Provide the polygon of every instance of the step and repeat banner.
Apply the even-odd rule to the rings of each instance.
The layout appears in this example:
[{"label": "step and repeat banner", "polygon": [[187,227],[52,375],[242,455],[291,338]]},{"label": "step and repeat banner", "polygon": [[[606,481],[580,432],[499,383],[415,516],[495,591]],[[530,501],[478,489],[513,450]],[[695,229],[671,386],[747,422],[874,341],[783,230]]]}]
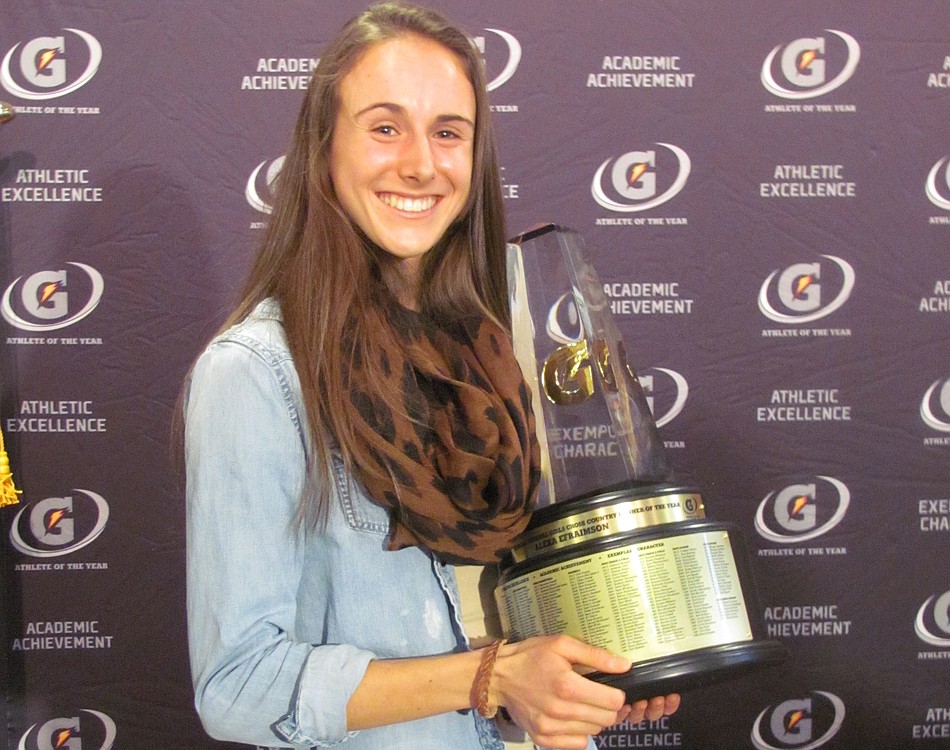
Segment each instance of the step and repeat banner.
[{"label": "step and repeat banner", "polygon": [[[611,0],[585,3],[440,0],[437,6],[467,28],[484,56],[500,140],[509,236],[544,221],[565,225],[583,234],[679,478],[702,488],[708,516],[743,529],[766,635],[787,645],[790,657],[782,668],[687,694],[680,712],[659,722],[617,727],[595,739],[598,748],[950,748],[950,128],[950,3],[924,0],[899,3],[741,2],[718,7],[686,2]],[[185,648],[183,491],[171,448],[172,417],[182,377],[233,303],[266,222],[294,117],[323,43],[363,4],[351,2],[120,3],[12,0],[0,21],[0,96],[16,113],[0,130],[0,417],[21,501],[0,511],[2,747],[19,750],[224,747],[205,736],[194,712]],[[562,436],[567,450],[594,456],[613,450],[609,428],[594,426]]]}]

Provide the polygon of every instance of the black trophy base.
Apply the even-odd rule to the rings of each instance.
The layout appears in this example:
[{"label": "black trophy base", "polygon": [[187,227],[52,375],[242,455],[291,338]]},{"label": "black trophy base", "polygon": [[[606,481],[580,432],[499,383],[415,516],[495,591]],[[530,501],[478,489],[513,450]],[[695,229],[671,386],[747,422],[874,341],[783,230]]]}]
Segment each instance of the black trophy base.
[{"label": "black trophy base", "polygon": [[630,671],[622,674],[608,674],[597,672],[586,674],[590,679],[624,690],[628,702],[674,693],[682,693],[690,689],[742,676],[763,668],[777,666],[785,660],[788,653],[786,647],[776,641],[761,641],[728,644],[700,649],[636,663]]}]

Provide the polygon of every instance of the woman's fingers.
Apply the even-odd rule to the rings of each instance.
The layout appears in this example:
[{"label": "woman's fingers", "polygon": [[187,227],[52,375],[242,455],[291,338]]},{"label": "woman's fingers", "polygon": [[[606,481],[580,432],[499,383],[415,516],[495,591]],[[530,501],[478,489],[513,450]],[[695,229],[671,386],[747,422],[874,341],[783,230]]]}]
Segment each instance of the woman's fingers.
[{"label": "woman's fingers", "polygon": [[656,696],[652,698],[640,700],[632,704],[630,713],[626,720],[632,723],[638,723],[644,720],[655,721],[667,715],[673,714],[680,706],[681,698],[679,694],[674,693],[666,696]]},{"label": "woman's fingers", "polygon": [[629,659],[609,651],[603,648],[590,645],[568,636],[557,636],[552,642],[553,648],[565,658],[573,664],[592,668],[597,671],[613,674],[619,674],[630,670],[632,663]]}]

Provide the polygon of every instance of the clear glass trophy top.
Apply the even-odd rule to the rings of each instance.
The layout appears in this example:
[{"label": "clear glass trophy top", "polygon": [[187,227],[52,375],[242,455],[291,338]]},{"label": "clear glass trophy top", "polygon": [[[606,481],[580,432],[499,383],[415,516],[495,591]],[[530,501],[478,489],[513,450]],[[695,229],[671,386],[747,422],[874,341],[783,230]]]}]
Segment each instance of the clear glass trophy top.
[{"label": "clear glass trophy top", "polygon": [[515,238],[508,247],[508,280],[515,353],[532,391],[542,453],[542,479],[537,508],[627,486],[652,485],[669,481],[670,471],[665,452],[642,387],[628,361],[627,352],[614,321],[605,292],[587,256],[582,238],[576,232],[553,225],[546,225]]}]

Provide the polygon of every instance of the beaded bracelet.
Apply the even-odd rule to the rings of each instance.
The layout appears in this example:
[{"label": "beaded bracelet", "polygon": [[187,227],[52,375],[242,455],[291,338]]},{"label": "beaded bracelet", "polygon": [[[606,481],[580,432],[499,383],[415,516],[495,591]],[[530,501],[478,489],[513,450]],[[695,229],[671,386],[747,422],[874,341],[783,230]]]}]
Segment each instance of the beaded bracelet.
[{"label": "beaded bracelet", "polygon": [[498,706],[490,702],[489,695],[489,686],[498,650],[507,641],[503,639],[495,642],[483,649],[479,667],[472,685],[470,700],[471,704],[482,717],[489,719],[493,718],[498,710]]}]

